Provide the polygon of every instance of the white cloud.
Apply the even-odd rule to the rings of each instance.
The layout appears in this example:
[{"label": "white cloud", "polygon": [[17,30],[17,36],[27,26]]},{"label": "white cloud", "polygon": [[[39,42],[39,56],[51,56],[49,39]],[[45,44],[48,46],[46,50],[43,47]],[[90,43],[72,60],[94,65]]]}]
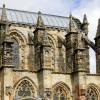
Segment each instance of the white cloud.
[{"label": "white cloud", "polygon": [[66,6],[69,6],[69,3],[71,3],[72,0],[68,0],[71,1],[67,4],[65,6],[65,2],[64,1],[66,0],[1,0],[1,4],[0,7],[4,2],[8,8],[17,9],[24,10],[35,11],[39,11],[39,10],[45,13],[53,13],[53,14],[57,13],[61,14],[59,13],[63,13],[63,12],[66,8],[66,14],[68,10],[67,11]]},{"label": "white cloud", "polygon": [[[92,40],[92,42],[94,38],[96,33],[97,25],[98,18],[100,18],[100,12],[99,14],[100,8],[100,0],[0,0],[0,5],[1,7],[3,3],[5,3],[7,8],[16,9],[23,10],[34,11],[32,12],[42,11],[43,13],[47,13],[61,15],[68,16],[70,11],[74,14],[72,15],[82,20],[83,14],[86,13],[90,24],[89,25],[89,38],[93,39]],[[91,63],[91,67],[92,71],[94,71],[93,68],[94,70],[95,62],[95,56],[92,50],[90,50],[91,52],[91,57],[90,61]]]}]

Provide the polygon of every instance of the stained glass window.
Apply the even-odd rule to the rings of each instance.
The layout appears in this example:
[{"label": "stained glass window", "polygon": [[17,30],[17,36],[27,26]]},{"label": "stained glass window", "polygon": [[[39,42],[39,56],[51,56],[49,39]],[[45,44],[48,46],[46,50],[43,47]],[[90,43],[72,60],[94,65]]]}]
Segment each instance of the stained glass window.
[{"label": "stained glass window", "polygon": [[55,89],[54,92],[53,96],[53,100],[67,100],[67,96],[66,91],[61,87],[59,87]]},{"label": "stained glass window", "polygon": [[87,97],[86,95],[86,100],[98,100],[97,97],[97,96],[94,90],[90,88],[87,90],[87,95],[86,93]]},{"label": "stained glass window", "polygon": [[12,52],[13,58],[12,59],[13,65],[17,68],[19,65],[19,45],[17,41],[15,40],[17,39],[12,38],[13,43],[12,48]]}]

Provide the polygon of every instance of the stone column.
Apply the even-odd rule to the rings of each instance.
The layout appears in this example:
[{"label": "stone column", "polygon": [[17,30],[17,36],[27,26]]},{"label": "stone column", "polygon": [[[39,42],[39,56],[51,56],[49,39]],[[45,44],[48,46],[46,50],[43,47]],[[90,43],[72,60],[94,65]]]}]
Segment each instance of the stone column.
[{"label": "stone column", "polygon": [[74,97],[73,100],[83,100],[85,99],[85,95],[86,87],[85,88],[86,84],[86,76],[88,71],[89,73],[88,62],[89,59],[88,58],[89,53],[88,55],[88,50],[87,45],[86,45],[84,40],[82,39],[83,35],[87,35],[88,30],[87,27],[88,25],[85,17],[84,24],[85,25],[84,28],[81,30],[83,30],[82,32],[80,31],[77,32],[75,39],[76,40],[72,42],[74,42],[73,59],[73,66],[72,79],[73,97]]}]

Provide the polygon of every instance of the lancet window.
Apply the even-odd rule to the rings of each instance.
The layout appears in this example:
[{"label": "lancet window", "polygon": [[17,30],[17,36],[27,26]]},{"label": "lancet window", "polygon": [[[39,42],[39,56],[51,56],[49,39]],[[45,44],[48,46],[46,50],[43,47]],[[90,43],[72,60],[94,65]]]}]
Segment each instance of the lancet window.
[{"label": "lancet window", "polygon": [[14,38],[12,38],[13,43],[12,46],[12,55],[13,55],[12,59],[13,65],[17,68],[19,65],[19,45],[16,39]]}]

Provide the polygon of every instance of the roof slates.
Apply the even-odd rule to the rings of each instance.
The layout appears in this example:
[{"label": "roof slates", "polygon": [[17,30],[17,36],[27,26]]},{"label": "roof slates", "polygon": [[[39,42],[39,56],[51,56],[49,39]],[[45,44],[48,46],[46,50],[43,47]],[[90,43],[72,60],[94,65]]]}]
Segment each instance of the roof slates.
[{"label": "roof slates", "polygon": [[[38,14],[33,12],[21,11],[17,10],[7,9],[7,16],[9,21],[12,22],[16,23],[29,24],[35,25],[37,21],[37,18]],[[51,27],[49,26],[54,27],[52,26],[59,27],[68,27],[69,20],[68,17],[57,16],[53,15],[46,14],[42,14],[42,17],[45,25]],[[0,14],[1,16],[2,9],[1,7],[0,10]]]}]

